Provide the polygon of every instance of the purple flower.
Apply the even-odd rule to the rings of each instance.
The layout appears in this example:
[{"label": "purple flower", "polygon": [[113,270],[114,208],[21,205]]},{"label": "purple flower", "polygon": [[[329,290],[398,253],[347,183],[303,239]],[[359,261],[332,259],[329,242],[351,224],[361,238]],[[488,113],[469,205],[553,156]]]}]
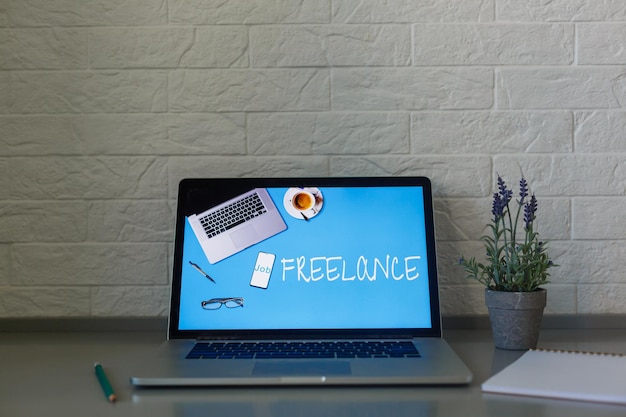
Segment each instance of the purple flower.
[{"label": "purple flower", "polygon": [[502,198],[500,194],[496,193],[493,194],[492,210],[492,214],[493,214],[496,221],[501,217],[503,216],[504,210],[506,207],[506,203],[504,199]]},{"label": "purple flower", "polygon": [[537,200],[534,194],[531,197],[530,202],[527,202],[524,206],[524,214],[525,228],[528,229],[534,220],[536,216],[537,206]]},{"label": "purple flower", "polygon": [[508,204],[512,197],[513,193],[511,190],[508,190],[506,185],[503,179],[498,174],[498,179],[497,179],[499,191],[505,206]]},{"label": "purple flower", "polygon": [[520,204],[524,204],[525,200],[525,199],[528,195],[528,185],[526,180],[523,176],[520,181],[520,194],[519,192],[520,198]]}]

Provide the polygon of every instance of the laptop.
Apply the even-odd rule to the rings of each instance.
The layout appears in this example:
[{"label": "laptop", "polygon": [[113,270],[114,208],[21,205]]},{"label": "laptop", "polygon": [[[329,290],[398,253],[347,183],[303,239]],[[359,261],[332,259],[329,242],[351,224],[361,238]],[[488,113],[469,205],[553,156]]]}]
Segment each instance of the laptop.
[{"label": "laptop", "polygon": [[[164,386],[310,385],[469,384],[473,375],[442,337],[431,184],[427,177],[357,177],[353,178],[279,178],[183,179],[179,185],[168,339],[153,362],[133,374],[131,384],[141,387]],[[255,216],[221,220],[224,231],[212,236],[215,226],[206,227],[197,219],[254,194],[264,203]],[[268,222],[253,233],[249,224]],[[211,239],[222,239],[221,245],[212,246]],[[249,235],[237,243],[237,236]]]},{"label": "laptop", "polygon": [[189,216],[188,220],[208,261],[212,264],[216,263],[242,250],[274,235],[286,229],[286,225],[266,189],[260,188],[251,190],[199,214]]}]

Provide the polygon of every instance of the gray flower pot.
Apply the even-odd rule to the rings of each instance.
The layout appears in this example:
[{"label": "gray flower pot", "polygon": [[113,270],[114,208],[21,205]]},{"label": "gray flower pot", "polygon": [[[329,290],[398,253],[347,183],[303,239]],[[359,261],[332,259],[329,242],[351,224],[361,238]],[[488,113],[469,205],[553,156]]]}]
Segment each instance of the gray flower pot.
[{"label": "gray flower pot", "polygon": [[494,343],[497,348],[511,350],[525,350],[536,348],[544,309],[546,302],[546,289],[529,292],[510,292],[496,291],[487,289],[485,293],[485,300],[488,308]]}]

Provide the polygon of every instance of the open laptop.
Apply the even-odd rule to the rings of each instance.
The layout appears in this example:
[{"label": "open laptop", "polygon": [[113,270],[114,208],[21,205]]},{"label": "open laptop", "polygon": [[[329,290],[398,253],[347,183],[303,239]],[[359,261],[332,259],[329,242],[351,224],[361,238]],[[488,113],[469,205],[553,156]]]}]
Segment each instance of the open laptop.
[{"label": "open laptop", "polygon": [[266,189],[258,188],[249,191],[196,215],[189,216],[188,220],[201,246],[206,257],[212,265],[242,250],[274,235],[286,229],[286,225]]},{"label": "open laptop", "polygon": [[[135,386],[323,385],[442,384],[468,384],[473,375],[442,337],[436,262],[431,185],[426,177],[363,177],[357,178],[296,178],[184,179],[179,186],[171,301],[167,341],[154,363],[130,378]],[[254,190],[264,190],[286,227],[214,262],[192,226],[197,213],[204,213]],[[253,218],[237,222],[231,229],[244,228]]]}]

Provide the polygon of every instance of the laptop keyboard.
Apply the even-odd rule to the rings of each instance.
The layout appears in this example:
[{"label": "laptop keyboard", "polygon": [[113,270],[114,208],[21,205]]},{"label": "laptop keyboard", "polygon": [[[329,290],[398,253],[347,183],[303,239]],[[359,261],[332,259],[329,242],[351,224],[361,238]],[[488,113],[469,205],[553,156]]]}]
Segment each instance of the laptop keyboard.
[{"label": "laptop keyboard", "polygon": [[299,358],[307,359],[340,358],[388,358],[421,357],[414,344],[408,341],[303,341],[299,342],[198,342],[185,358],[190,359],[276,359]]},{"label": "laptop keyboard", "polygon": [[213,237],[266,212],[266,209],[257,193],[252,194],[221,208],[202,217],[199,220],[208,238]]}]

